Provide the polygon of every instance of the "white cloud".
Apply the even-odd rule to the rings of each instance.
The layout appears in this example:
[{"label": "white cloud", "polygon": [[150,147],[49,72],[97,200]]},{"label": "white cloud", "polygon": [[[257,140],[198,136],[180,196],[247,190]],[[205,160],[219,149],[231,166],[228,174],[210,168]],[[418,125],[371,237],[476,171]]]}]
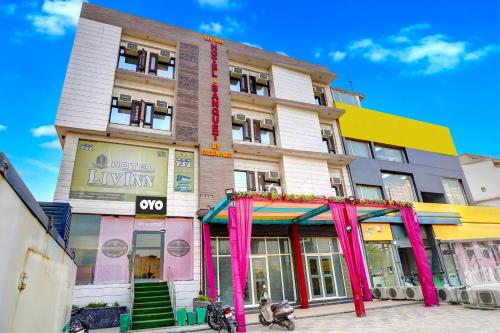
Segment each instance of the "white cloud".
[{"label": "white cloud", "polygon": [[472,48],[471,43],[463,40],[455,40],[443,34],[429,34],[425,31],[430,29],[430,25],[426,23],[419,23],[400,29],[397,34],[375,39],[371,38],[366,38],[353,41],[347,45],[345,52],[341,51],[333,51],[328,54],[336,61],[344,59],[347,55],[354,57],[362,57],[372,62],[390,62],[407,65],[409,72],[416,74],[430,75],[455,69],[465,62],[478,60],[500,50],[498,45],[488,45],[475,49]]},{"label": "white cloud", "polygon": [[33,166],[34,166],[42,170],[54,173],[56,173],[58,172],[58,168],[54,166],[47,163],[41,162],[41,161],[29,158],[26,158],[26,162]]},{"label": "white cloud", "polygon": [[282,51],[276,51],[276,53],[284,56],[288,56],[288,54]]},{"label": "white cloud", "polygon": [[61,149],[61,147],[60,143],[58,139],[54,139],[56,140],[41,143],[40,146],[44,148],[51,149]]},{"label": "white cloud", "polygon": [[212,21],[208,23],[202,22],[199,27],[200,31],[208,34],[220,36],[225,35],[241,33],[245,31],[245,26],[237,21],[237,20],[230,17],[226,16],[224,22],[225,23],[215,22],[217,21]]},{"label": "white cloud", "polygon": [[333,60],[333,61],[337,62],[343,60],[347,55],[347,53],[346,52],[338,51],[333,51],[329,53],[329,55]]},{"label": "white cloud", "polygon": [[198,4],[202,7],[209,7],[215,9],[230,9],[239,8],[240,4],[234,1],[226,0],[197,0]]},{"label": "white cloud", "polygon": [[31,21],[37,32],[53,36],[61,36],[65,34],[67,30],[72,28],[77,25],[82,4],[85,0],[45,0],[39,13],[28,15],[28,19]]},{"label": "white cloud", "polygon": [[1,125],[0,123],[0,131],[4,131],[8,128],[4,125]]},{"label": "white cloud", "polygon": [[256,48],[261,49],[263,48],[260,45],[249,42],[241,42],[241,44],[242,44]]},{"label": "white cloud", "polygon": [[322,55],[322,52],[320,51],[315,51],[314,56],[315,59],[319,59]]},{"label": "white cloud", "polygon": [[2,5],[0,7],[0,11],[4,14],[8,16],[12,16],[12,15],[16,14],[17,8],[17,4],[13,3],[8,4]]},{"label": "white cloud", "polygon": [[30,129],[30,131],[34,137],[52,136],[56,136],[57,134],[55,129],[53,125],[44,125],[34,128]]}]

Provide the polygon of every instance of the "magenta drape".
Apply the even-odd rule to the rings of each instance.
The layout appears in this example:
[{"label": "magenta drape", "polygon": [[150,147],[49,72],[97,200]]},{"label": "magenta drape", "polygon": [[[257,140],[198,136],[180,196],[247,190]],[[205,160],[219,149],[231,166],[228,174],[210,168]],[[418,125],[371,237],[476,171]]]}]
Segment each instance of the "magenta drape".
[{"label": "magenta drape", "polygon": [[330,202],[329,206],[336,231],[343,251],[344,257],[348,270],[352,288],[353,298],[356,314],[359,317],[366,315],[361,291],[361,283],[359,279],[357,266],[355,260],[352,242],[348,235],[346,228],[347,226],[346,219],[348,214],[344,214],[345,209],[343,203]]},{"label": "magenta drape", "polygon": [[208,290],[208,295],[211,299],[216,297],[216,289],[214,269],[213,262],[212,252],[210,240],[210,226],[207,222],[207,224],[202,224],[203,240],[205,259],[206,274]]},{"label": "magenta drape", "polygon": [[427,307],[435,306],[439,305],[437,294],[434,286],[432,273],[430,267],[426,254],[420,230],[419,222],[415,211],[410,207],[401,207],[400,211],[404,225],[410,241],[415,258],[424,300],[424,305]]},{"label": "magenta drape", "polygon": [[229,206],[228,211],[229,223],[228,221],[230,244],[232,271],[234,306],[238,332],[246,332],[246,328],[244,308],[244,292],[246,284],[249,266],[250,246],[251,239],[252,221],[253,198],[246,198],[239,198],[235,200],[235,206]]},{"label": "magenta drape", "polygon": [[355,260],[358,271],[358,275],[361,283],[363,299],[365,301],[372,301],[372,298],[365,267],[361,245],[359,229],[357,217],[357,209],[355,204],[345,203],[345,207],[347,215],[348,222],[352,229],[351,234]]}]

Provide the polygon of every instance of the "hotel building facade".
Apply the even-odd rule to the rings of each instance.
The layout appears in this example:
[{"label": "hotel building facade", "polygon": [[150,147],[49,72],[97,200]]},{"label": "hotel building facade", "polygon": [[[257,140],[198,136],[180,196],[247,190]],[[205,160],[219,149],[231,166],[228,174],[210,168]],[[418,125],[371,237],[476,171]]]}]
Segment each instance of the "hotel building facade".
[{"label": "hotel building facade", "polygon": [[[175,307],[191,307],[193,298],[206,289],[202,242],[211,242],[216,284],[225,302],[232,304],[231,265],[227,224],[211,224],[211,239],[202,239],[201,218],[226,196],[226,190],[307,194],[407,201],[415,201],[436,284],[462,284],[455,249],[448,232],[469,223],[488,223],[491,257],[500,265],[500,219],[499,211],[484,213],[470,212],[471,197],[448,128],[361,108],[362,95],[330,86],[336,77],[329,68],[100,7],[84,3],[77,30],[56,118],[56,128],[64,151],[54,201],[70,203],[73,208],[70,247],[74,249],[78,266],[74,302],[80,306],[96,300],[130,305],[132,298],[130,281],[157,280],[174,280]],[[291,226],[264,224],[253,225],[249,274],[245,295],[245,305],[256,306],[262,285],[268,285],[273,300],[300,301],[301,295],[312,302],[342,302],[351,296],[350,282],[333,225],[305,225],[298,228],[303,270],[298,272],[291,242]],[[360,223],[365,246],[364,257],[372,286],[404,285],[404,278],[416,275],[409,244],[397,212],[367,218]],[[298,290],[297,274],[304,274],[307,291]],[[473,236],[457,235],[460,242]],[[473,220],[464,220],[464,209]],[[256,214],[267,214],[263,208]]]}]

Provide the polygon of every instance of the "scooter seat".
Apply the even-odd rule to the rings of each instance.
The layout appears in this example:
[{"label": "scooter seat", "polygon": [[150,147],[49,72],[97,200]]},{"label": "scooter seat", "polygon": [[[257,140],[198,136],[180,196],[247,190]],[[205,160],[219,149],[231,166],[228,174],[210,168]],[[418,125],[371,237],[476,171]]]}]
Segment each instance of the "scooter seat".
[{"label": "scooter seat", "polygon": [[288,305],[289,302],[286,300],[285,300],[280,303],[275,303],[271,304],[271,311],[273,311],[273,312],[277,309],[285,305]]}]

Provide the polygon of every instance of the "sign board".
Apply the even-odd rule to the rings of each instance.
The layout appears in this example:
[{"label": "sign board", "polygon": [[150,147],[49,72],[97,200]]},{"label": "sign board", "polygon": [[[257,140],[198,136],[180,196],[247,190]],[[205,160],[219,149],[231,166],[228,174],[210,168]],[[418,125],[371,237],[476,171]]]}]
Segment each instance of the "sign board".
[{"label": "sign board", "polygon": [[194,152],[179,151],[177,149],[175,152],[174,181],[174,191],[178,192],[193,193],[194,191]]},{"label": "sign board", "polygon": [[73,199],[105,200],[134,202],[137,195],[166,197],[167,189],[168,150],[164,149],[144,147],[86,140],[80,140],[78,144],[69,197]]},{"label": "sign board", "polygon": [[166,215],[167,201],[166,197],[160,197],[140,196],[136,196],[135,213],[137,215],[149,215],[147,216],[155,215],[164,216]]}]

